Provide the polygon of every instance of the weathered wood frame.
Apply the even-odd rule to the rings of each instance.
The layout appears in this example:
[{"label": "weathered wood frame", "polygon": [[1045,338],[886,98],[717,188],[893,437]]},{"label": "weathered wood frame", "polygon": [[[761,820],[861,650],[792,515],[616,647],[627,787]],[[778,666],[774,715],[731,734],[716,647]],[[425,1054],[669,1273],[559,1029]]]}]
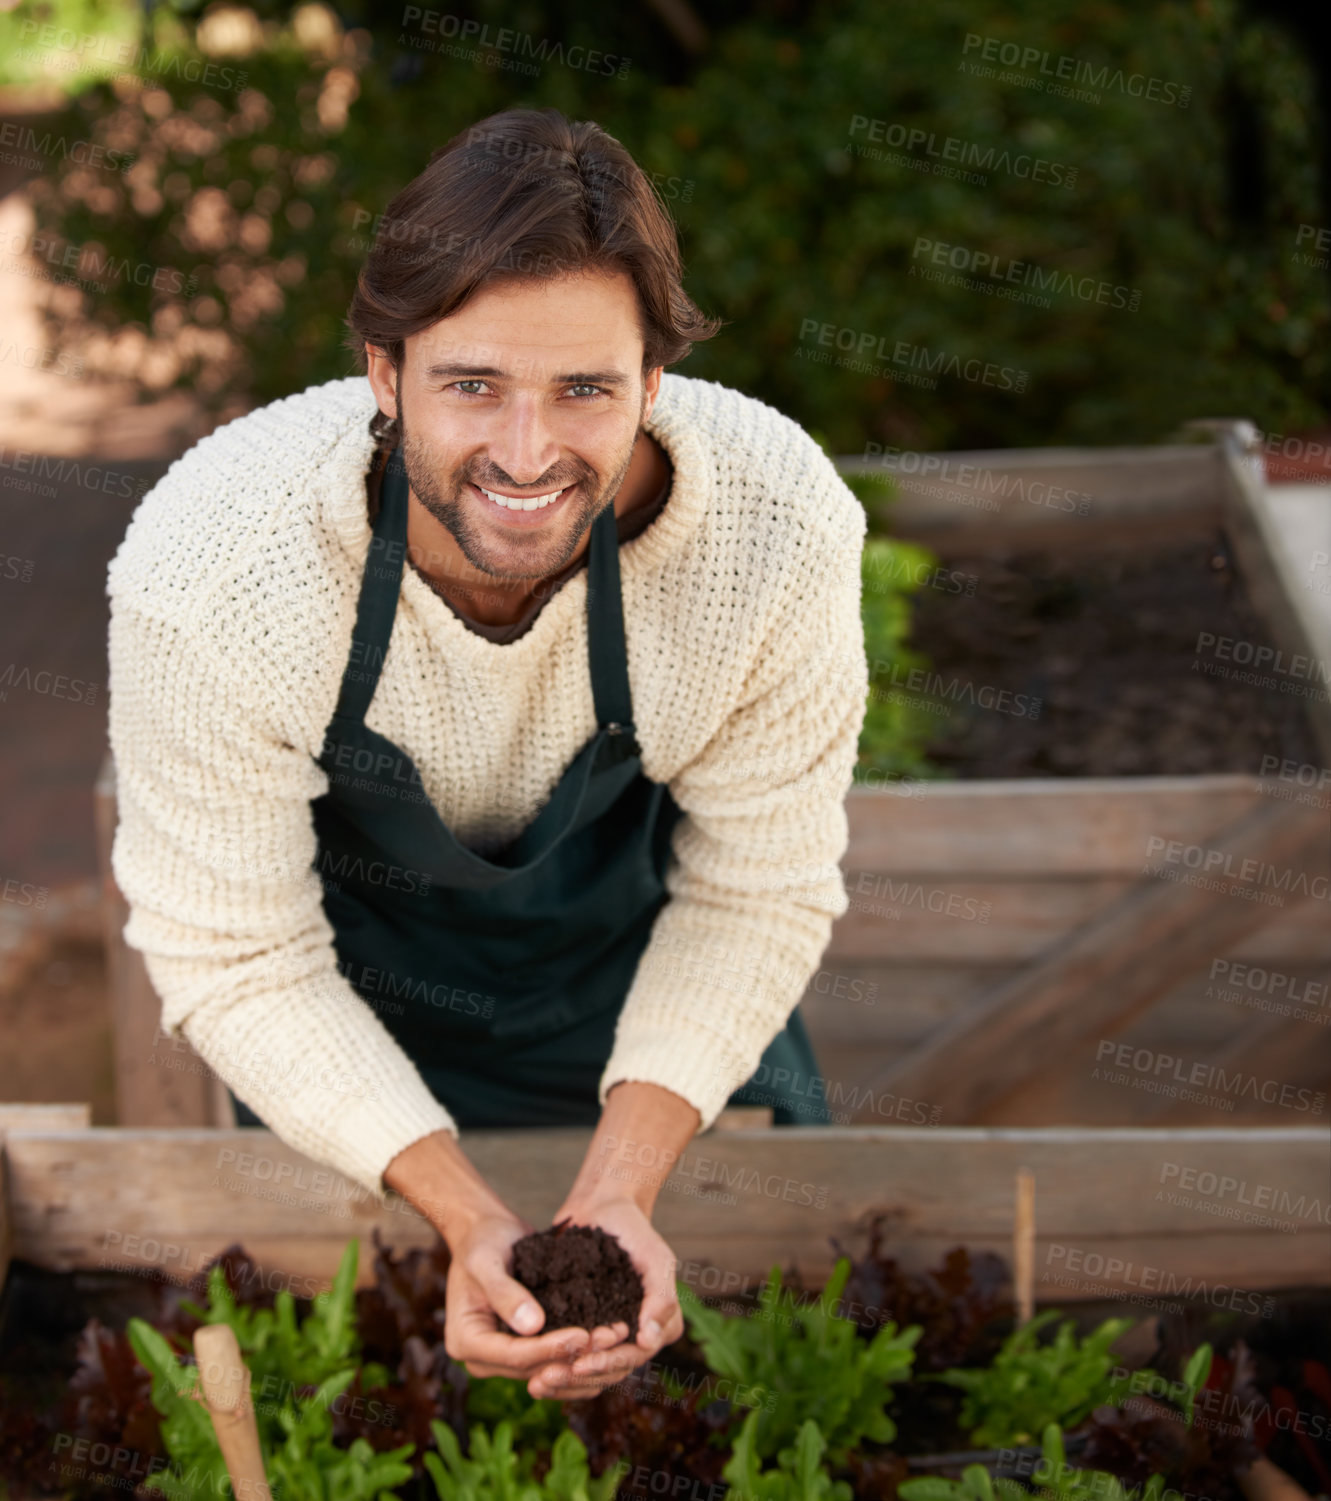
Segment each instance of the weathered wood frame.
[{"label": "weathered wood frame", "polygon": [[[716,1132],[692,1143],[659,1200],[654,1221],[680,1261],[679,1277],[710,1293],[753,1288],[777,1261],[811,1278],[824,1276],[834,1259],[832,1240],[856,1248],[873,1213],[887,1214],[890,1252],[909,1267],[931,1265],[958,1243],[1011,1257],[1015,1172],[1029,1167],[1036,1183],[1036,1296],[1047,1303],[1120,1296],[1144,1309],[1196,1296],[1222,1307],[1279,1287],[1331,1285],[1331,1136],[1323,1129],[1168,1129],[797,1127]],[[238,1241],[277,1279],[299,1291],[327,1281],[348,1238],[362,1238],[361,1274],[368,1275],[371,1232],[398,1248],[434,1243],[431,1226],[399,1200],[390,1207],[261,1130],[87,1128],[54,1106],[0,1110],[0,1240],[13,1256],[55,1270],[102,1268],[187,1279],[215,1253]],[[535,1224],[548,1223],[586,1150],[588,1130],[562,1129],[466,1133],[467,1153],[500,1195]]]}]

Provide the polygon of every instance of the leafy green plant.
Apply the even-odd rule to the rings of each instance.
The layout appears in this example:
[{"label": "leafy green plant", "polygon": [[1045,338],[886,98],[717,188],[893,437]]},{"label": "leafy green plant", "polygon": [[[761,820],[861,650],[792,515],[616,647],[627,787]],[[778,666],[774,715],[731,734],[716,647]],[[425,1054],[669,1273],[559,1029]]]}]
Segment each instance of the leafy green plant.
[{"label": "leafy green plant", "polygon": [[144,1485],[160,1491],[170,1501],[192,1501],[199,1495],[225,1496],[230,1480],[216,1440],[210,1416],[198,1398],[197,1367],[183,1367],[164,1337],[144,1320],[130,1319],[125,1333],[136,1356],[152,1377],[151,1401],[161,1417],[161,1436],[173,1466],[149,1476]]},{"label": "leafy green plant", "polygon": [[[1044,1429],[1041,1460],[1034,1470],[1035,1494],[1049,1501],[1160,1501],[1165,1484],[1163,1475],[1152,1475],[1143,1488],[1126,1488],[1118,1478],[1104,1471],[1078,1469],[1067,1464],[1062,1434],[1057,1424],[1050,1424]],[[966,1465],[959,1480],[943,1477],[922,1477],[905,1481],[897,1487],[901,1501],[1028,1501],[1032,1493],[1017,1481],[1006,1477],[993,1478],[982,1464]]]},{"label": "leafy green plant", "polygon": [[776,1469],[762,1470],[757,1445],[758,1411],[753,1411],[745,1420],[735,1441],[732,1455],[721,1473],[730,1486],[723,1501],[852,1501],[852,1487],[843,1480],[832,1480],[821,1461],[827,1445],[816,1421],[808,1419],[801,1423],[794,1445],[779,1450]]},{"label": "leafy green plant", "polygon": [[[252,1373],[256,1404],[293,1386],[315,1386],[333,1375],[356,1368],[360,1344],[355,1322],[355,1287],[360,1243],[354,1238],[347,1244],[330,1288],[313,1299],[311,1312],[298,1323],[295,1300],[288,1288],[277,1291],[272,1309],[237,1305],[220,1265],[213,1268],[208,1279],[209,1306],[184,1305],[205,1324],[229,1324]],[[382,1366],[366,1367],[365,1384],[374,1384],[386,1378]]]},{"label": "leafy green plant", "polygon": [[525,1381],[501,1377],[469,1381],[467,1392],[467,1416],[470,1421],[481,1423],[493,1431],[502,1423],[508,1422],[515,1442],[551,1448],[558,1437],[567,1427],[562,1405],[557,1399],[547,1398],[537,1399],[530,1396]]},{"label": "leafy green plant", "polygon": [[610,1465],[599,1478],[591,1478],[585,1446],[570,1430],[559,1434],[550,1453],[550,1467],[541,1481],[533,1478],[533,1469],[539,1451],[535,1447],[515,1448],[513,1424],[504,1420],[490,1433],[479,1423],[470,1430],[470,1454],[463,1456],[457,1437],[449,1427],[436,1421],[431,1427],[438,1451],[424,1454],[424,1462],[440,1501],[611,1501],[620,1479],[619,1466]]},{"label": "leafy green plant", "polygon": [[1051,1309],[1035,1317],[1009,1335],[990,1367],[978,1369],[953,1368],[929,1378],[957,1387],[967,1394],[960,1417],[975,1443],[984,1446],[1030,1443],[1050,1423],[1072,1426],[1100,1404],[1114,1401],[1122,1382],[1109,1376],[1114,1362],[1108,1348],[1132,1324],[1130,1319],[1108,1319],[1082,1340],[1075,1337],[1073,1320],[1063,1321],[1050,1344],[1037,1343],[1038,1332],[1059,1315]]},{"label": "leafy green plant", "polygon": [[873,778],[937,776],[925,755],[925,746],[939,729],[939,721],[909,684],[911,669],[926,668],[928,659],[906,645],[912,625],[912,600],[938,560],[921,546],[885,537],[866,537],[861,563],[861,612],[869,674],[869,690],[859,744],[858,771]]},{"label": "leafy green plant", "polygon": [[756,1454],[767,1459],[795,1440],[805,1419],[815,1421],[835,1464],[865,1439],[888,1444],[896,1435],[895,1425],[885,1410],[892,1384],[909,1377],[921,1328],[913,1325],[901,1332],[889,1321],[867,1342],[860,1337],[856,1324],[834,1312],[850,1272],[850,1260],[842,1257],[816,1303],[797,1304],[782,1292],[779,1267],[774,1267],[760,1295],[759,1307],[750,1317],[730,1317],[706,1308],[691,1288],[679,1283],[680,1304],[692,1337],[701,1347],[708,1366],[717,1374],[773,1397],[770,1405],[764,1400],[748,1417]]},{"label": "leafy green plant", "polygon": [[[289,1393],[266,1410],[256,1405],[265,1470],[273,1489],[287,1501],[394,1501],[389,1490],[411,1478],[411,1444],[379,1454],[362,1438],[344,1450],[332,1443],[332,1402],[351,1382],[356,1371],[351,1366],[327,1377],[312,1393],[299,1398]],[[170,1501],[195,1501],[200,1494],[226,1495],[229,1481],[207,1410],[197,1399],[197,1369],[184,1367],[163,1337],[142,1320],[133,1319],[126,1330],[136,1355],[153,1376],[152,1401],[163,1419],[161,1427],[171,1466],[146,1478],[144,1487],[159,1491]]]},{"label": "leafy green plant", "polygon": [[1212,1364],[1213,1352],[1209,1343],[1203,1343],[1193,1353],[1187,1362],[1182,1377],[1186,1390],[1183,1408],[1186,1418],[1187,1426],[1191,1427],[1194,1421],[1196,1397],[1208,1380]]}]

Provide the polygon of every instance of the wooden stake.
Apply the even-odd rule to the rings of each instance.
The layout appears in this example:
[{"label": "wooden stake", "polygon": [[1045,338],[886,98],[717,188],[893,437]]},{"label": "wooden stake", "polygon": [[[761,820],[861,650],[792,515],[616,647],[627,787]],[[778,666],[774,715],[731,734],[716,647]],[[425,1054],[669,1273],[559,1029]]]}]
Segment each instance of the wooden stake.
[{"label": "wooden stake", "polygon": [[206,1325],[196,1331],[193,1342],[204,1403],[210,1413],[217,1440],[230,1477],[235,1501],[272,1501],[261,1452],[257,1422],[250,1396],[251,1376],[239,1349],[234,1331],[227,1325]]},{"label": "wooden stake", "polygon": [[1013,1271],[1016,1307],[1016,1320],[1019,1327],[1030,1321],[1034,1311],[1035,1215],[1035,1182],[1033,1172],[1027,1168],[1019,1168],[1016,1174],[1014,1226],[1013,1237]]},{"label": "wooden stake", "polygon": [[1311,1501],[1308,1492],[1289,1475],[1264,1456],[1259,1456],[1248,1469],[1235,1471],[1235,1479],[1248,1501]]}]

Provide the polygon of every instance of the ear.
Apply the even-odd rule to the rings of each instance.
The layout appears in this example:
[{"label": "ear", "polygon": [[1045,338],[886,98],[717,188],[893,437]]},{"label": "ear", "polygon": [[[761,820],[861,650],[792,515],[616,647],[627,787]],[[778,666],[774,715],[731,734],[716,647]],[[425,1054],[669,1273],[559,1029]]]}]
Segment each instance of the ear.
[{"label": "ear", "polygon": [[398,417],[396,389],[398,373],[384,350],[366,343],[367,375],[380,410],[387,417],[394,419]]},{"label": "ear", "polygon": [[661,378],[664,370],[664,366],[656,366],[649,371],[644,382],[645,399],[642,421],[646,422],[650,417],[659,393]]}]

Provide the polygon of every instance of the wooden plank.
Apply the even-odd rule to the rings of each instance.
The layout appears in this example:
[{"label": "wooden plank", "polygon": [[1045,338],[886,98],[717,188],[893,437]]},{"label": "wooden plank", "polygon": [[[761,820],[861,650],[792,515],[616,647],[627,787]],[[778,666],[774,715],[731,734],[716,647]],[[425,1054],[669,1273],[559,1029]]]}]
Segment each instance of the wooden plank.
[{"label": "wooden plank", "polygon": [[[1134,889],[1137,883],[1106,879],[995,880],[914,876],[892,873],[849,873],[846,887],[851,900],[861,903],[836,920],[821,968],[836,973],[893,957],[905,964],[954,962],[976,967],[1030,963]],[[1267,925],[1247,932],[1238,931],[1226,951],[1234,958],[1286,968],[1331,961],[1331,928],[1324,899],[1290,899],[1283,908],[1268,908]]]},{"label": "wooden plank", "polygon": [[986,534],[1024,544],[1094,544],[1111,528],[1140,537],[1151,532],[1206,529],[1218,516],[1219,446],[1213,442],[1130,448],[1062,448],[838,456],[833,461],[841,474],[889,478],[893,496],[887,513],[894,534],[922,538],[945,548],[965,537],[967,546]]},{"label": "wooden plank", "polygon": [[[1313,670],[1283,675],[1286,687],[1295,689],[1313,727],[1324,765],[1331,765],[1331,618],[1317,592],[1306,587],[1312,560],[1301,550],[1301,531],[1286,535],[1283,512],[1264,483],[1260,454],[1245,452],[1242,432],[1237,429],[1224,435],[1218,481],[1223,519],[1251,599],[1287,660],[1300,656],[1311,660]],[[1329,534],[1321,546],[1328,548]]]},{"label": "wooden plank", "polygon": [[[973,1121],[1043,1068],[1052,1053],[1075,1046],[1080,1038],[1109,1035],[1224,948],[1233,947],[1236,936],[1270,920],[1272,908],[1223,896],[1197,885],[1149,881],[1131,889],[1050,950],[1040,962],[987,994],[918,1048],[881,1071],[871,1082],[873,1087],[929,1103],[949,1123]],[[1237,865],[1250,858],[1276,868],[1317,866],[1324,855],[1322,821],[1289,804],[1270,803],[1255,809],[1208,846]]]},{"label": "wooden plank", "polygon": [[[1258,1116],[1270,1120],[1291,1116],[1302,1101],[1298,1092],[1305,1089],[1318,1106],[1316,1113],[1309,1109],[1304,1112],[1312,1118],[1327,1116],[1326,1088],[1331,1075],[1331,1029],[1311,1028],[1299,1020],[1257,1015],[1225,1041],[1195,1056],[1239,1079],[1254,1081],[1254,1095],[1266,1087],[1270,1101],[1244,1094],[1221,1097],[1233,1100],[1229,1118]],[[1222,1118],[1219,1107],[1176,1098],[1163,1094],[1146,1096],[1134,1112],[1134,1120],[1146,1124],[1210,1123]],[[1289,1087],[1289,1104],[1283,1106],[1275,1085]]]},{"label": "wooden plank", "polygon": [[[1331,1225],[1310,1206],[1326,1205],[1331,1139],[1325,1130],[1022,1130],[862,1127],[720,1132],[692,1143],[659,1201],[654,1221],[683,1263],[719,1260],[733,1272],[756,1276],[793,1255],[812,1269],[830,1265],[829,1236],[849,1244],[877,1210],[894,1216],[892,1251],[923,1243],[931,1256],[955,1244],[1001,1244],[1010,1232],[1013,1175],[1019,1165],[1034,1170],[1043,1265],[1067,1267],[1068,1251],[1152,1260],[1177,1277],[1218,1274],[1256,1288],[1331,1281]],[[56,1269],[89,1266],[195,1269],[224,1244],[262,1245],[279,1269],[292,1274],[328,1261],[353,1233],[367,1238],[376,1225],[392,1244],[428,1244],[431,1230],[415,1213],[386,1210],[263,1131],[158,1131],[111,1128],[78,1133],[12,1133],[7,1142],[16,1255]],[[537,1224],[548,1223],[582,1158],[590,1131],[467,1132],[468,1155],[504,1200]],[[1255,1227],[1170,1202],[1162,1191],[1185,1173],[1229,1176],[1280,1193],[1300,1221],[1299,1234],[1253,1232]]]},{"label": "wooden plank", "polygon": [[123,1125],[152,1126],[234,1124],[224,1087],[182,1038],[173,1040],[164,1051],[160,1044],[161,1003],[152,985],[141,953],[125,944],[122,932],[129,916],[129,907],[115,880],[110,860],[116,821],[115,766],[108,751],[95,786],[95,814],[113,1038],[117,1120]]},{"label": "wooden plank", "polygon": [[845,799],[850,839],[843,863],[845,869],[938,875],[1137,876],[1147,839],[1152,836],[1196,844],[1233,822],[1259,801],[1261,784],[1253,775],[1211,775],[1126,778],[1033,778],[926,783],[909,797],[869,788],[852,788]]},{"label": "wooden plank", "polygon": [[11,1130],[55,1131],[60,1130],[87,1130],[91,1124],[91,1108],[88,1102],[54,1103],[0,1103],[0,1135]]}]

